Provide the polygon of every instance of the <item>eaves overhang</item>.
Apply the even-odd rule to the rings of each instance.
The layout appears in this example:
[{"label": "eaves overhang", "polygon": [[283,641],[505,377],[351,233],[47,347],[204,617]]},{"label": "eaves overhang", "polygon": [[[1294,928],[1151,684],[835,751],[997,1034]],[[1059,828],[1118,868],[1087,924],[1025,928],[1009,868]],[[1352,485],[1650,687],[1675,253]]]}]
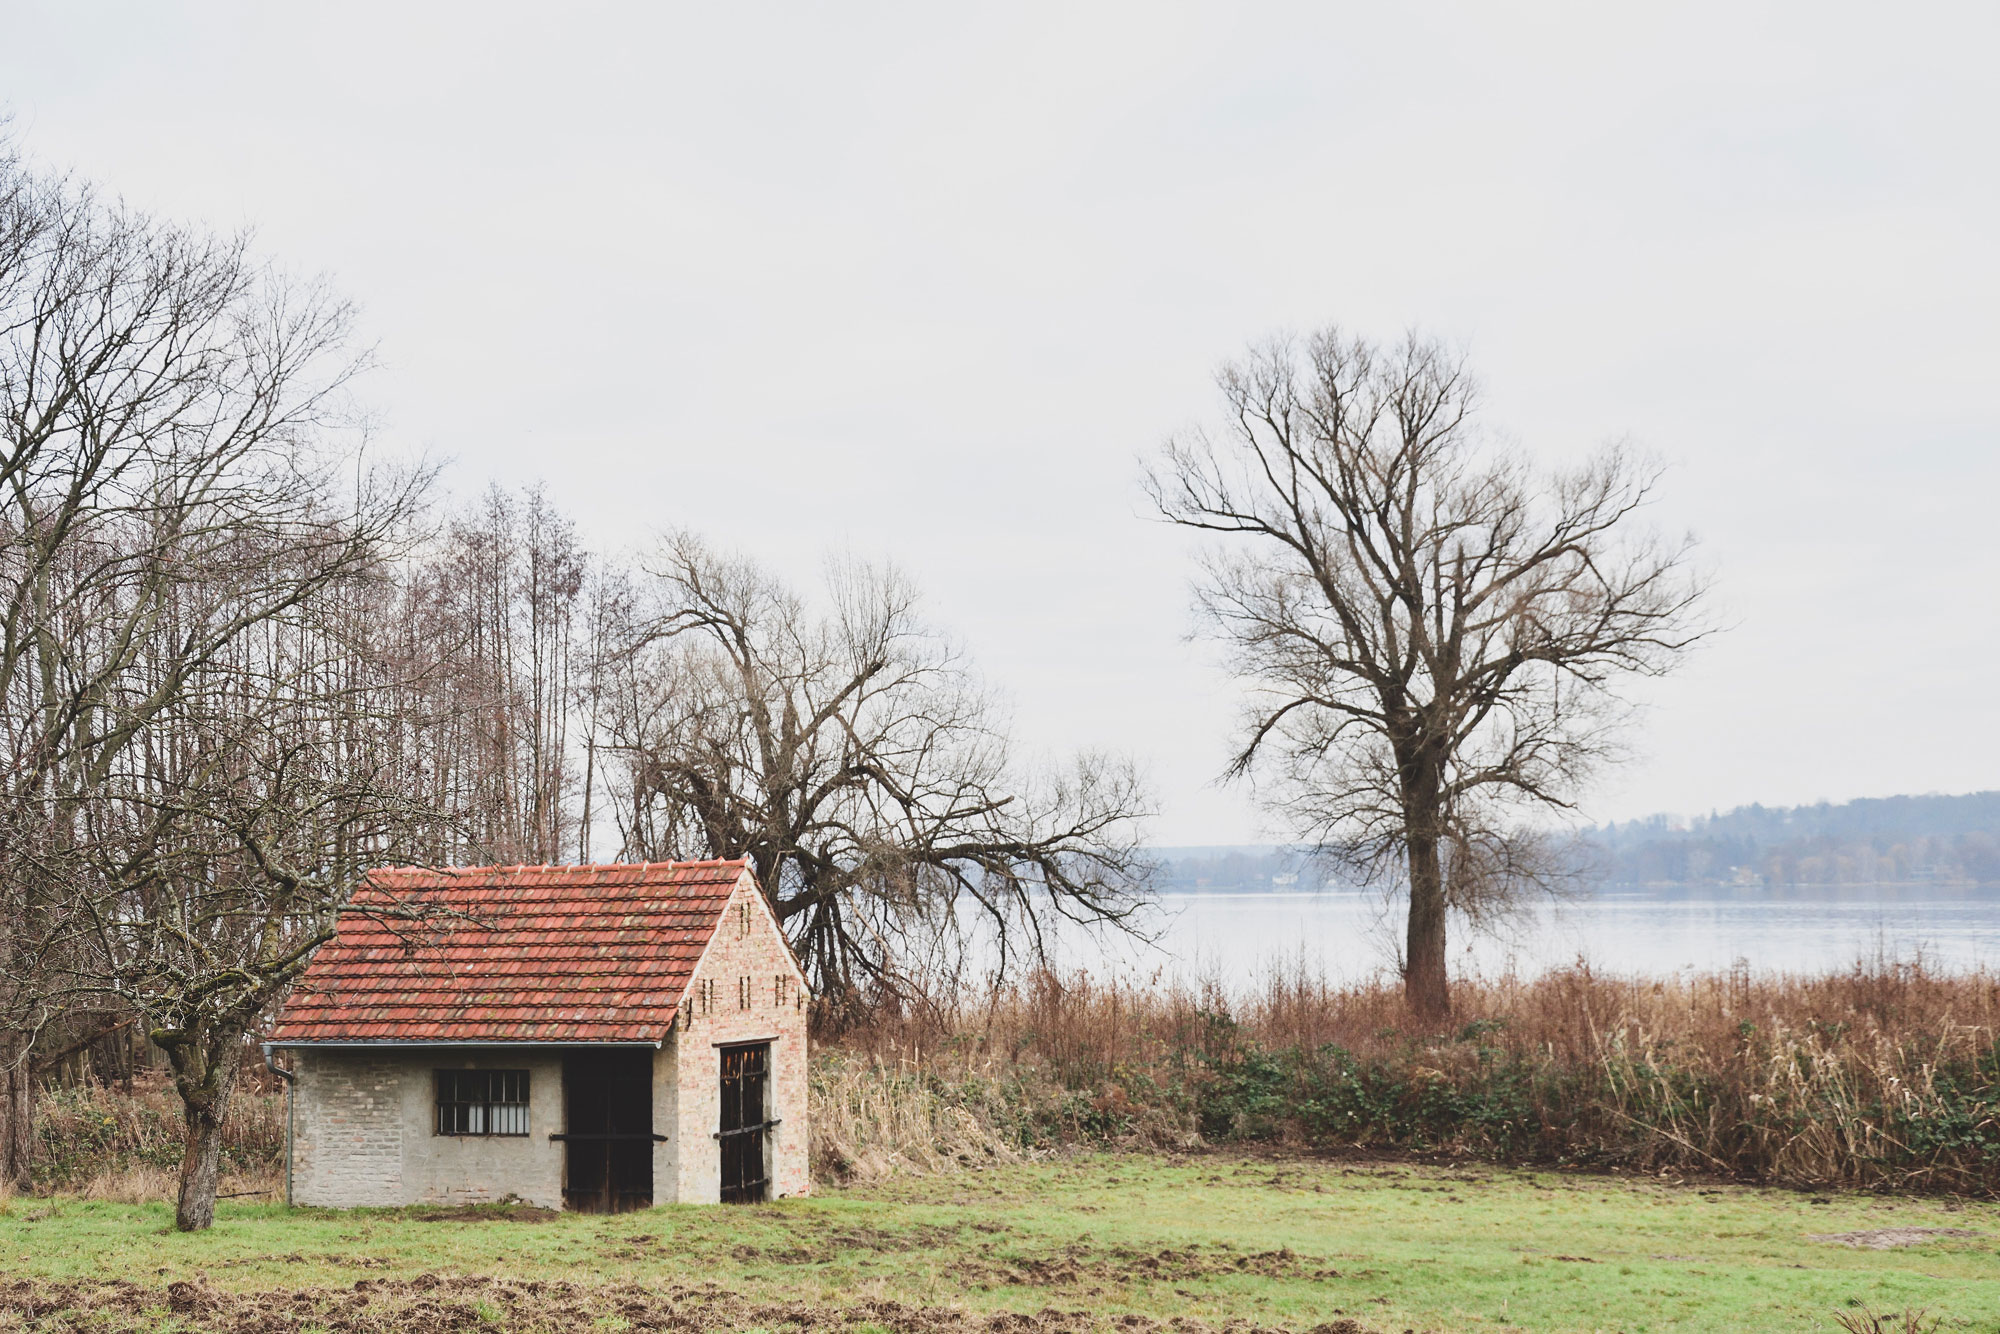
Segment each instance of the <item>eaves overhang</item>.
[{"label": "eaves overhang", "polygon": [[460,1047],[465,1048],[587,1048],[610,1047],[658,1049],[663,1046],[663,1040],[588,1040],[418,1039],[333,1040],[303,1039],[275,1039],[263,1045],[282,1049],[321,1048],[363,1049]]}]

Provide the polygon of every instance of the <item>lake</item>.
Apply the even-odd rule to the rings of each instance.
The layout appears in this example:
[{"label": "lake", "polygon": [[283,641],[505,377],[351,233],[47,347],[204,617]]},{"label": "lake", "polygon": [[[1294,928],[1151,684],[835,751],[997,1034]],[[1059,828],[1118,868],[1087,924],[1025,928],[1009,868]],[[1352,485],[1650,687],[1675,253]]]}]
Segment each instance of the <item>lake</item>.
[{"label": "lake", "polygon": [[[1497,936],[1478,936],[1454,923],[1453,968],[1462,973],[1531,975],[1583,959],[1601,971],[1650,974],[1728,970],[1739,958],[1758,971],[1821,972],[1884,956],[1951,969],[2000,966],[2000,886],[1882,885],[1773,889],[1652,887],[1604,888],[1586,898],[1538,906]],[[1253,976],[1279,959],[1295,959],[1335,980],[1356,980],[1390,968],[1401,927],[1400,904],[1385,916],[1379,896],[1365,891],[1327,889],[1310,892],[1201,892],[1164,894],[1149,924],[1158,937],[1150,947],[1118,939],[1071,937],[1062,942],[1063,962],[1127,976]]]}]

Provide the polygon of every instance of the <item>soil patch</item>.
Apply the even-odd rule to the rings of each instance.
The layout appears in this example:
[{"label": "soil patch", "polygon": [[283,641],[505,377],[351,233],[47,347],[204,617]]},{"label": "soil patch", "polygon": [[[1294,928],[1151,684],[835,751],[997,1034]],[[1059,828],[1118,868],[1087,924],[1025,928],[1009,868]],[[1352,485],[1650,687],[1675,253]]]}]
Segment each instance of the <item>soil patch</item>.
[{"label": "soil patch", "polygon": [[541,1206],[527,1205],[467,1205],[426,1207],[406,1211],[405,1216],[416,1221],[435,1222],[547,1222],[562,1217],[559,1211]]},{"label": "soil patch", "polygon": [[1225,1247],[1192,1246],[1154,1250],[1118,1246],[1101,1249],[1075,1244],[1047,1254],[963,1263],[954,1269],[977,1287],[1020,1286],[1040,1287],[1133,1282],[1181,1282],[1241,1274],[1280,1279],[1321,1280],[1339,1277],[1339,1271],[1318,1260],[1286,1249],[1244,1254]]},{"label": "soil patch", "polygon": [[1875,1229],[1841,1233],[1810,1234],[1807,1239],[1812,1241],[1875,1250],[1886,1250],[1918,1245],[1941,1238],[1964,1238],[1977,1237],[1984,1234],[1961,1228],[1912,1228]]},{"label": "soil patch", "polygon": [[[1096,1247],[1082,1241],[1041,1253],[994,1254],[990,1238],[983,1238],[979,1256],[956,1256],[951,1263],[952,1274],[973,1288],[1091,1286],[1094,1291],[1109,1283],[1146,1282],[1176,1283],[1239,1274],[1281,1279],[1318,1280],[1340,1277],[1327,1262],[1284,1249],[1245,1254],[1227,1246],[1195,1245],[1155,1249],[1124,1246]],[[854,1254],[924,1251],[944,1253],[962,1240],[961,1229],[928,1226],[902,1231],[854,1228],[806,1238],[781,1248],[739,1244],[730,1251],[739,1262],[794,1266],[826,1264]]]},{"label": "soil patch", "polygon": [[[1238,1320],[1218,1325],[1182,1316],[1163,1321],[1134,1313],[1115,1315],[1049,1306],[1035,1312],[976,1313],[949,1306],[922,1306],[881,1299],[839,1305],[753,1301],[715,1284],[658,1286],[498,1280],[465,1276],[421,1275],[409,1280],[361,1279],[348,1289],[312,1288],[286,1292],[232,1293],[192,1280],[157,1288],[128,1282],[54,1283],[28,1280],[0,1283],[0,1330],[52,1334],[82,1327],[101,1334],[131,1334],[156,1329],[166,1313],[178,1316],[213,1334],[287,1334],[309,1326],[329,1334],[456,1334],[501,1326],[514,1334],[552,1334],[589,1328],[613,1316],[629,1330],[700,1334],[764,1326],[794,1334],[847,1334],[866,1323],[900,1334],[1288,1334],[1295,1331]],[[1345,1320],[1315,1326],[1306,1334],[1371,1334],[1365,1326]]]},{"label": "soil patch", "polygon": [[[844,1253],[905,1253],[917,1251],[941,1251],[961,1243],[964,1227],[923,1225],[909,1229],[899,1230],[857,1227],[806,1236],[796,1243],[776,1248],[742,1244],[731,1248],[731,1256],[744,1263],[769,1263],[789,1266],[831,1263]],[[975,1225],[974,1230],[987,1233],[1006,1230],[989,1225]]]}]

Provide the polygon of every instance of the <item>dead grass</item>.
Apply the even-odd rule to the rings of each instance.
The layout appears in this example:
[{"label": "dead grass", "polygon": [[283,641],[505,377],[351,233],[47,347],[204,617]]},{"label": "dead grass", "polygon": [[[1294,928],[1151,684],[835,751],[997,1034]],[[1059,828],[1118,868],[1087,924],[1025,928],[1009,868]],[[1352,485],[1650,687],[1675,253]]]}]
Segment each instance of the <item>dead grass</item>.
[{"label": "dead grass", "polygon": [[901,1173],[927,1173],[1022,1161],[1032,1155],[994,1114],[992,1090],[972,1081],[949,1085],[921,1068],[892,1064],[876,1056],[834,1052],[814,1062],[811,1083],[811,1153],[818,1176],[868,1183]]},{"label": "dead grass", "polygon": [[[1272,969],[1257,987],[1235,991],[1221,985],[1136,987],[1044,973],[1018,988],[913,1014],[889,1014],[830,1038],[840,1063],[839,1095],[815,1107],[840,1147],[822,1162],[934,1168],[965,1160],[962,1141],[1030,1146],[1076,1140],[1170,1147],[1199,1137],[1333,1145],[1712,1174],[1797,1185],[2000,1193],[2000,975],[1935,972],[1920,962],[1879,960],[1818,977],[1733,972],[1659,979],[1606,976],[1581,966],[1541,977],[1460,983],[1449,1024],[1416,1022],[1393,985],[1336,986],[1297,967]],[[929,1152],[923,1143],[939,1097],[978,1126],[950,1124]]]},{"label": "dead grass", "polygon": [[[67,1192],[83,1199],[125,1204],[173,1203],[178,1197],[178,1173],[145,1162],[106,1166],[75,1184]],[[219,1180],[218,1197],[254,1199],[266,1202],[283,1202],[283,1176],[281,1163],[250,1170],[225,1173]]]},{"label": "dead grass", "polygon": [[[137,1078],[130,1088],[87,1082],[46,1088],[37,1102],[37,1185],[92,1198],[133,1202],[172,1197],[184,1143],[183,1113],[177,1096],[161,1075]],[[223,1133],[223,1191],[268,1189],[272,1180],[281,1180],[284,1137],[284,1095],[246,1083],[232,1098]]]}]

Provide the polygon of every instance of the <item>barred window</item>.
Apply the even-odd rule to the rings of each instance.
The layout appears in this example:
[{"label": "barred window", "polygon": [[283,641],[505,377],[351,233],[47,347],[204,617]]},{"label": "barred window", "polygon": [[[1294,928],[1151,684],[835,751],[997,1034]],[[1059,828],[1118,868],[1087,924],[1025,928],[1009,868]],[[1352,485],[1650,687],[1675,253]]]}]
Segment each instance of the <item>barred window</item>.
[{"label": "barred window", "polygon": [[529,1134],[529,1073],[524,1070],[437,1070],[436,1074],[436,1134],[522,1136]]}]

